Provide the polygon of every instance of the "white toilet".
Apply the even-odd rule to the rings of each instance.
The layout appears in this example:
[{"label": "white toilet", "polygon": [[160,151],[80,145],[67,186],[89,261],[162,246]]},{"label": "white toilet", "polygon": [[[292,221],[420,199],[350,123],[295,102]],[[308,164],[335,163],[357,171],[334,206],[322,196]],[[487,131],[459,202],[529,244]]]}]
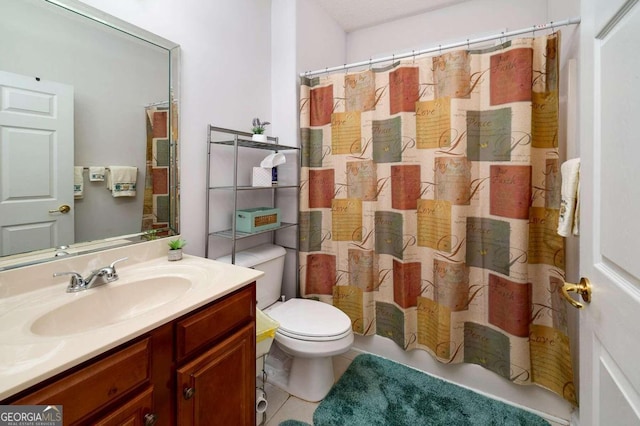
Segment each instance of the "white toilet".
[{"label": "white toilet", "polygon": [[[334,377],[332,357],[350,350],[354,340],[350,318],[338,308],[319,301],[295,298],[279,303],[286,250],[282,247],[270,244],[264,244],[236,253],[235,265],[253,268],[265,272],[265,276],[257,281],[256,287],[257,297],[257,306],[280,324],[275,337],[276,345],[292,357],[291,369],[286,383],[275,381],[277,385],[296,397],[313,402],[322,400],[334,383]],[[217,260],[230,262],[230,255]]]}]

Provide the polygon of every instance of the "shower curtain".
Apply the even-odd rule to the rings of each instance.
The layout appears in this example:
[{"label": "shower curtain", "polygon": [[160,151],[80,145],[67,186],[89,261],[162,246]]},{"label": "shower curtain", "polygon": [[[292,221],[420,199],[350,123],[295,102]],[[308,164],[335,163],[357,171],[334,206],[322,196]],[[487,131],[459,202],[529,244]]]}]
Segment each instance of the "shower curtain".
[{"label": "shower curtain", "polygon": [[[171,215],[170,206],[170,193],[169,189],[170,179],[170,162],[169,113],[177,114],[177,107],[169,109],[169,101],[161,106],[149,106],[145,108],[146,126],[147,130],[145,183],[141,231],[152,231],[159,230],[152,235],[159,237],[169,235],[169,224]],[[172,130],[174,131],[173,140],[177,142],[177,121],[174,116]]]},{"label": "shower curtain", "polygon": [[537,37],[516,39],[488,49],[442,52],[435,56],[410,58],[383,68],[302,79],[300,101],[302,157],[300,231],[300,278],[304,296],[333,304],[350,316],[355,333],[385,336],[406,350],[423,349],[444,363],[475,363],[515,383],[540,385],[576,404],[565,307],[559,290],[564,281],[564,241],[556,232],[560,203],[558,140],[558,63],[559,33]]}]

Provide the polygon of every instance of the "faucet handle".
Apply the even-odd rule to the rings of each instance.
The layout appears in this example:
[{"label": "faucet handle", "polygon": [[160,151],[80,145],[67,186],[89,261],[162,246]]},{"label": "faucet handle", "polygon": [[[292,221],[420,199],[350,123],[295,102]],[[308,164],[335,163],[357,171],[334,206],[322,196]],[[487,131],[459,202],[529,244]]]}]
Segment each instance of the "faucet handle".
[{"label": "faucet handle", "polygon": [[83,278],[78,272],[69,272],[57,272],[53,274],[53,278],[54,277],[65,275],[71,275],[71,276],[67,290],[69,292],[77,291],[83,288],[87,284]]},{"label": "faucet handle", "polygon": [[118,259],[112,262],[109,266],[109,267],[102,268],[99,272],[100,272],[106,276],[106,281],[111,282],[117,280],[118,278],[117,272],[115,268],[116,263],[128,260],[128,257],[123,257],[125,258]]},{"label": "faucet handle", "polygon": [[72,281],[75,277],[77,279],[81,279],[82,277],[79,273],[75,272],[55,272],[54,274],[53,272],[53,277],[56,277],[64,275],[72,275]]},{"label": "faucet handle", "polygon": [[115,264],[119,262],[128,260],[128,257],[125,257],[118,259],[114,261],[110,264],[110,268],[114,269],[114,273],[115,271]]}]

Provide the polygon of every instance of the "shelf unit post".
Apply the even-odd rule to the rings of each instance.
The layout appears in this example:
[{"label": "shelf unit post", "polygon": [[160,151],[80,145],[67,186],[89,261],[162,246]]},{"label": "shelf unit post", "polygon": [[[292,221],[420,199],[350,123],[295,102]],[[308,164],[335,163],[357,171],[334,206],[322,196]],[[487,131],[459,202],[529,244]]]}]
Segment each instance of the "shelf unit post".
[{"label": "shelf unit post", "polygon": [[[232,213],[232,226],[231,231],[233,236],[232,241],[231,263],[235,265],[236,245],[236,240],[235,236],[236,232],[236,216],[238,196],[238,191],[234,189],[233,194],[233,203],[234,207]],[[236,188],[238,187],[238,137],[236,133],[234,136],[234,164],[233,183],[233,187]]]},{"label": "shelf unit post", "polygon": [[207,187],[205,188],[206,194],[205,219],[205,258],[208,258],[209,247],[210,241],[209,235],[210,201],[210,191],[209,187],[211,167],[210,163],[211,153],[211,147],[212,143],[211,138],[211,127],[209,124],[208,128],[207,141],[207,154],[206,173],[206,177]]}]

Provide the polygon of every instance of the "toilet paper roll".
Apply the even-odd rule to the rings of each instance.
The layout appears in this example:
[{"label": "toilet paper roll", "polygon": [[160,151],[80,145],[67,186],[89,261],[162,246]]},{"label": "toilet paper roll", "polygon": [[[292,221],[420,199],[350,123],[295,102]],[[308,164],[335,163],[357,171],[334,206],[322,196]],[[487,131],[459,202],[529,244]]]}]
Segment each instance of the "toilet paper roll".
[{"label": "toilet paper roll", "polygon": [[256,389],[256,413],[262,413],[266,412],[268,405],[265,392],[260,389]]}]

